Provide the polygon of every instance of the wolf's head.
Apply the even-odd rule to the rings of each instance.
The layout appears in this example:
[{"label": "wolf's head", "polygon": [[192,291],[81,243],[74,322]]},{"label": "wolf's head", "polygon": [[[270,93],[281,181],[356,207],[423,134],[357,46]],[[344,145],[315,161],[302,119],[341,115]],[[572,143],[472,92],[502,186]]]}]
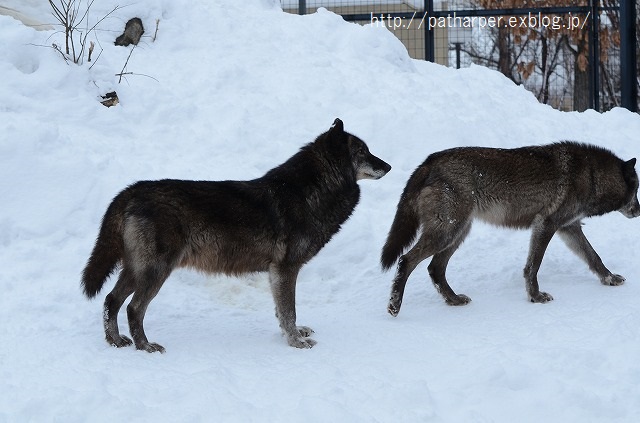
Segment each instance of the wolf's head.
[{"label": "wolf's head", "polygon": [[626,184],[625,203],[619,210],[626,218],[632,218],[640,216],[640,205],[637,196],[639,182],[637,173],[635,169],[636,159],[634,158],[623,164],[622,172]]},{"label": "wolf's head", "polygon": [[344,131],[343,122],[337,118],[329,131],[329,136],[334,137],[337,139],[346,138],[346,141],[351,162],[356,175],[356,180],[365,179],[379,179],[391,170],[391,166],[379,158],[371,154],[365,142],[356,136]]}]

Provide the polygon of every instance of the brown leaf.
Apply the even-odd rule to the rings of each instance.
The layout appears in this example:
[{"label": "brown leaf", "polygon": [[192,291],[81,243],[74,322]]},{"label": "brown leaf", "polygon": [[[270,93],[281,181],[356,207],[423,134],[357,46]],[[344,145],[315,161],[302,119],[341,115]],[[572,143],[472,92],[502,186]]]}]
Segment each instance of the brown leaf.
[{"label": "brown leaf", "polygon": [[585,72],[587,71],[588,65],[588,59],[584,53],[580,53],[577,57],[577,65],[580,71]]}]

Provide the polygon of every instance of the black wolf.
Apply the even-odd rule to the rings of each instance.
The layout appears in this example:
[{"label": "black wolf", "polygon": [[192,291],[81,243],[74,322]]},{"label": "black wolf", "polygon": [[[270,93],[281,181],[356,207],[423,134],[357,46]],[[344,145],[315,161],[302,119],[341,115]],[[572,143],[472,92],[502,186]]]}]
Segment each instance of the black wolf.
[{"label": "black wolf", "polygon": [[[528,297],[531,302],[545,303],[553,299],[551,295],[539,290],[537,274],[548,244],[556,231],[574,253],[582,258],[605,285],[621,285],[625,279],[607,269],[584,235],[581,226],[581,218],[600,215],[617,210],[629,218],[640,216],[640,206],[637,199],[638,177],[635,168],[636,158],[625,162],[604,148],[573,142],[562,142],[548,145],[508,149],[470,147],[449,149],[432,154],[414,172],[408,181],[399,201],[396,214],[381,255],[382,269],[388,269],[400,258],[387,311],[395,317],[399,312],[407,279],[418,263],[433,255],[428,271],[435,286],[449,305],[463,305],[470,301],[470,297],[455,294],[446,280],[445,273],[448,261],[467,235],[474,217],[496,225],[514,228],[532,228],[530,247],[524,273]],[[414,246],[403,256],[403,251],[417,239]]]},{"label": "black wolf", "polygon": [[137,349],[164,352],[164,347],[147,340],[143,326],[146,309],[175,267],[191,267],[205,272],[238,275],[253,272],[268,272],[278,321],[289,345],[300,348],[311,348],[316,342],[308,337],[314,331],[304,326],[296,326],[295,291],[298,272],[331,238],[352,213],[359,200],[360,192],[357,179],[379,179],[391,169],[388,164],[371,154],[366,144],[359,138],[344,131],[342,122],[337,118],[333,126],[284,163],[257,179],[246,181],[196,181],[174,180],[142,181],[129,186],[115,197],[105,213],[95,246],[83,272],[82,283],[86,297],[93,298],[120,263],[122,268],[114,288],[106,297],[104,304],[104,328],[107,342],[116,347],[130,346],[132,341],[118,332],[117,315],[126,298],[133,294],[127,310],[130,333]]}]

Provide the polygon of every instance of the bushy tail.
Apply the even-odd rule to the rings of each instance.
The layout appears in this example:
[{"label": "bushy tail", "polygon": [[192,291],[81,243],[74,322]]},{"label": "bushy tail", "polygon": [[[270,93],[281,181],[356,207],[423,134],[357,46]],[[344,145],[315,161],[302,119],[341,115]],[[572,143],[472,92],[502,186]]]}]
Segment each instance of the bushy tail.
[{"label": "bushy tail", "polygon": [[381,254],[381,263],[383,270],[387,270],[391,268],[405,250],[415,239],[420,226],[419,216],[410,203],[407,188],[402,195],[398,204],[396,214]]},{"label": "bushy tail", "polygon": [[82,273],[82,285],[85,295],[89,298],[93,298],[102,288],[107,279],[116,269],[116,267],[121,260],[124,252],[123,229],[124,209],[126,202],[122,193],[112,201],[104,215],[98,237],[90,257]]}]

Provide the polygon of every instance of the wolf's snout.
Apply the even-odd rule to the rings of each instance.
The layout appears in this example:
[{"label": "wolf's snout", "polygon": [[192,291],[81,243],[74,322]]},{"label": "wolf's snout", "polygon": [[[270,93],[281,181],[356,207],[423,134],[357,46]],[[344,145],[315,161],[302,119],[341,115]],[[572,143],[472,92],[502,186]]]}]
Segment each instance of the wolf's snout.
[{"label": "wolf's snout", "polygon": [[386,162],[370,153],[368,153],[366,157],[365,161],[358,164],[356,170],[358,180],[365,179],[371,179],[376,180],[381,178],[385,175],[391,170],[391,166]]},{"label": "wolf's snout", "polygon": [[392,169],[391,165],[390,165],[381,159],[380,158],[374,156],[372,157],[378,161],[374,169],[376,170],[376,174],[380,174],[379,175],[376,179],[378,179],[385,175]]},{"label": "wolf's snout", "polygon": [[634,218],[640,216],[640,204],[636,196],[634,199],[624,206],[619,210],[625,217],[630,218]]},{"label": "wolf's snout", "polygon": [[640,216],[640,204],[639,206],[637,202],[636,204],[628,208],[621,210],[622,213],[625,217],[630,218],[634,218]]},{"label": "wolf's snout", "polygon": [[384,172],[385,174],[389,172],[392,168],[389,164],[383,161],[382,161],[384,168]]}]

